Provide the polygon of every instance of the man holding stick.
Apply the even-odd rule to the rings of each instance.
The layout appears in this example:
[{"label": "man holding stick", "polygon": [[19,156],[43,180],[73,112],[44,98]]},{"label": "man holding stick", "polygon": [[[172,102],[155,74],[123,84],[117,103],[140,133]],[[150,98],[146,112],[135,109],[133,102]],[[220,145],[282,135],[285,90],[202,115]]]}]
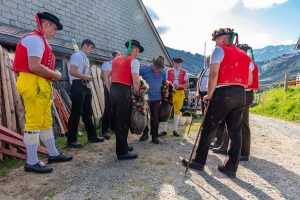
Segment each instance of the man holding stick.
[{"label": "man holding stick", "polygon": [[[243,111],[245,107],[245,93],[244,88],[252,83],[252,74],[250,69],[251,61],[250,57],[234,45],[231,44],[236,33],[235,33],[229,28],[215,30],[212,35],[213,39],[212,40],[216,42],[216,47],[213,52],[211,58],[208,88],[208,93],[203,99],[209,103],[200,132],[201,136],[196,153],[195,159],[190,163],[190,167],[202,171],[206,162],[210,144],[210,136],[223,120],[226,122],[231,143],[228,152],[228,158],[226,158],[225,163],[218,166],[218,170],[229,177],[235,177],[239,162],[241,152],[242,132],[242,121]],[[185,166],[189,165],[189,161],[183,159],[182,161]]]}]

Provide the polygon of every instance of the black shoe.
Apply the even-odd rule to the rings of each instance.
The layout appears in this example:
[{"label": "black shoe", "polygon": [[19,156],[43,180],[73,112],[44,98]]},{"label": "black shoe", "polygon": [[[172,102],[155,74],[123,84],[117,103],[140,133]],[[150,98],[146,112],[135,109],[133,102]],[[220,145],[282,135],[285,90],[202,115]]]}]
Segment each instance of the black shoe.
[{"label": "black shoe", "polygon": [[241,156],[240,159],[240,161],[249,161],[249,156]]},{"label": "black shoe", "polygon": [[176,137],[180,137],[180,135],[177,131],[173,131],[173,135]]},{"label": "black shoe", "polygon": [[167,135],[167,132],[165,131],[161,132],[158,134],[158,138],[159,137]]},{"label": "black shoe", "polygon": [[128,146],[128,151],[131,152],[133,151],[133,147],[132,146]]},{"label": "black shoe", "polygon": [[236,172],[231,171],[227,169],[226,168],[224,165],[218,165],[218,170],[222,173],[229,177],[230,178],[236,178]]},{"label": "black shoe", "polygon": [[104,138],[102,137],[98,137],[98,136],[94,138],[87,140],[91,143],[97,143],[104,142]]},{"label": "black shoe", "polygon": [[136,153],[134,153],[128,152],[128,153],[121,155],[116,156],[118,157],[118,160],[127,160],[136,159],[138,157]]},{"label": "black shoe", "polygon": [[63,162],[71,161],[73,158],[73,156],[63,155],[65,154],[61,153],[57,156],[49,156],[48,159],[48,163],[52,163]]},{"label": "black shoe", "polygon": [[[203,171],[204,169],[204,165],[197,162],[193,159],[191,162],[189,167],[196,170]],[[183,159],[182,161],[182,165],[185,166],[189,165],[188,164],[188,160],[187,159]]]},{"label": "black shoe", "polygon": [[141,141],[145,141],[149,139],[148,133],[144,133],[140,138],[139,140]]},{"label": "black shoe", "polygon": [[152,143],[157,144],[159,144],[159,140],[158,137],[152,137]]},{"label": "black shoe", "polygon": [[37,163],[38,164],[32,165],[25,163],[24,167],[24,171],[27,172],[43,173],[50,173],[54,170],[53,169],[52,167],[48,167],[47,165],[40,161]]},{"label": "black shoe", "polygon": [[104,132],[106,133],[103,133],[103,138],[107,140],[109,140],[111,136],[110,135],[108,132]]},{"label": "black shoe", "polygon": [[212,142],[210,145],[210,149],[221,147],[219,146],[222,145],[215,142]]},{"label": "black shoe", "polygon": [[227,150],[225,150],[220,147],[216,148],[214,148],[213,147],[212,152],[218,154],[222,154],[227,155]]},{"label": "black shoe", "polygon": [[83,145],[81,143],[77,142],[72,142],[74,143],[68,143],[67,146],[71,148],[83,148]]}]

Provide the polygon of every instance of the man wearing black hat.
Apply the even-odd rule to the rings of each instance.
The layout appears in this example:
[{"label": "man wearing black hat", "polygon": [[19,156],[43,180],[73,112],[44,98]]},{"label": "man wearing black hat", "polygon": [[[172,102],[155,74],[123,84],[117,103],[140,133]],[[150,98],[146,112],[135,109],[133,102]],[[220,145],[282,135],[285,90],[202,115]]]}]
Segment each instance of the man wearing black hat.
[{"label": "man wearing black hat", "polygon": [[[216,47],[213,52],[211,58],[208,86],[208,94],[203,98],[209,103],[208,108],[201,131],[201,135],[196,154],[195,159],[192,160],[190,167],[202,171],[206,162],[210,144],[210,139],[213,132],[224,119],[226,123],[229,137],[231,141],[228,153],[228,157],[223,165],[218,166],[219,171],[225,174],[229,177],[235,177],[239,162],[241,152],[242,132],[242,118],[245,105],[245,93],[244,88],[252,83],[252,74],[250,70],[251,60],[249,56],[232,44],[232,38],[236,35],[232,29],[227,28],[225,29],[219,29],[213,32],[213,39],[216,43]],[[183,159],[183,165],[187,165],[188,161]]]},{"label": "man wearing black hat", "polygon": [[126,55],[122,55],[117,57],[113,60],[112,67],[112,71],[111,80],[112,84],[110,90],[110,96],[112,111],[112,116],[114,120],[114,125],[116,136],[116,153],[119,160],[137,159],[137,154],[135,153],[129,152],[129,147],[127,141],[128,134],[130,125],[130,121],[132,109],[132,91],[131,87],[133,86],[133,91],[137,96],[140,93],[141,79],[139,76],[139,72],[140,64],[137,58],[138,54],[143,52],[145,50],[138,41],[129,39],[125,44],[127,51]]},{"label": "man wearing black hat", "polygon": [[[149,86],[148,95],[148,103],[150,110],[150,133],[152,137],[152,143],[157,144],[159,144],[158,134],[159,124],[159,120],[158,116],[161,100],[161,89],[162,85],[166,78],[166,74],[164,70],[164,58],[163,56],[159,56],[155,58],[154,58],[152,63],[148,65],[144,66],[140,69],[140,76],[147,82]],[[148,125],[147,125],[140,139],[140,141],[144,141],[148,139],[148,135],[149,129]]]},{"label": "man wearing black hat", "polygon": [[26,172],[49,173],[53,171],[53,169],[42,162],[38,160],[37,152],[40,138],[47,148],[49,153],[48,163],[59,162],[63,162],[72,160],[73,156],[67,156],[59,152],[56,148],[52,127],[51,104],[52,106],[51,90],[52,92],[51,83],[52,80],[59,80],[61,77],[61,73],[55,69],[55,56],[47,40],[52,38],[57,34],[57,30],[62,30],[63,28],[58,18],[54,15],[47,12],[37,13],[36,18],[37,28],[19,41],[17,45],[13,69],[18,75],[17,84],[17,88],[22,98],[25,109],[25,116],[24,143],[26,147],[27,159],[24,168]]},{"label": "man wearing black hat", "polygon": [[101,78],[104,83],[105,87],[104,86],[105,103],[105,107],[104,112],[102,118],[102,135],[105,139],[109,140],[110,138],[109,130],[112,126],[111,109],[109,93],[111,85],[111,78],[112,62],[114,58],[121,55],[120,52],[116,51],[112,53],[112,60],[110,61],[104,62],[101,67]]},{"label": "man wearing black hat", "polygon": [[[174,120],[174,125],[173,134],[175,137],[179,137],[180,135],[177,130],[177,128],[180,118],[181,110],[184,100],[185,96],[184,89],[189,87],[189,78],[187,73],[186,70],[185,70],[181,68],[183,61],[184,60],[180,57],[175,57],[177,58],[173,58],[174,63],[174,67],[168,70],[166,74],[166,79],[172,83],[173,84],[176,91],[173,96],[173,100]],[[165,122],[162,127],[162,132],[160,136],[168,134],[167,133],[167,122]]]}]

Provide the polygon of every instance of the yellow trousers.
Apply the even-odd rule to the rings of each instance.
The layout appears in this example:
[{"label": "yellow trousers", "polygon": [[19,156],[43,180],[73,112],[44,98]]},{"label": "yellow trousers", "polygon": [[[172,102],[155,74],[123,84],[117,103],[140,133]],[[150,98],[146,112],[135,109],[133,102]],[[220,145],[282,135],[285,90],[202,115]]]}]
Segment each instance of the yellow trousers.
[{"label": "yellow trousers", "polygon": [[182,107],[184,101],[185,95],[184,90],[178,90],[174,93],[173,98],[174,114],[174,115],[178,115],[180,114],[180,110]]},{"label": "yellow trousers", "polygon": [[24,72],[20,72],[17,81],[16,85],[19,92],[23,100],[24,105],[25,109],[25,130],[46,130],[52,127],[52,123],[51,108],[52,102],[51,95],[52,91],[50,81],[44,78],[34,74]]}]

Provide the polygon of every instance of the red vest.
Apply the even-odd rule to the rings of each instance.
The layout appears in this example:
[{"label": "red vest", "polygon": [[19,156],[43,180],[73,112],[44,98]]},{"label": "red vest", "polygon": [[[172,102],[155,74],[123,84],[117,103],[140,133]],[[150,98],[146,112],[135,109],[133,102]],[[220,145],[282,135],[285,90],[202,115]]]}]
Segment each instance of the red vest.
[{"label": "red vest", "polygon": [[[28,63],[28,59],[27,48],[22,45],[20,40],[17,45],[16,49],[14,62],[13,66],[13,70],[17,73],[22,72],[29,72],[30,74],[30,71]],[[45,49],[41,60],[41,64],[54,71],[55,67],[55,56],[50,46],[47,42],[45,38],[41,36],[39,32],[35,30],[35,31],[32,32],[28,34],[30,35],[34,35],[38,36],[43,40],[45,47]],[[53,78],[49,78],[49,80],[51,79]]]},{"label": "red vest", "polygon": [[224,57],[220,65],[218,76],[217,84],[220,85],[238,85],[246,87],[248,87],[248,83],[249,67],[251,60],[251,58],[245,53],[234,45],[230,46],[226,46],[224,45],[220,47],[224,50]]},{"label": "red vest", "polygon": [[247,87],[249,88],[248,89],[258,90],[259,88],[259,84],[258,71],[258,67],[256,63],[252,60],[252,61],[254,64],[254,70],[252,71],[253,77],[253,81],[251,85]]},{"label": "red vest", "polygon": [[125,58],[124,59],[124,55],[122,55],[115,58],[112,63],[112,70],[111,81],[116,83],[120,83],[128,85],[131,85],[133,82],[131,72],[131,61],[135,58],[131,55],[130,55]]},{"label": "red vest", "polygon": [[[186,71],[184,69],[180,69],[179,75],[178,78],[178,84],[185,84],[185,82],[184,78],[186,74]],[[172,68],[168,70],[168,81],[170,81],[173,85],[174,83],[175,78],[174,73],[174,68]],[[176,90],[182,90],[185,88],[179,88]]]}]

